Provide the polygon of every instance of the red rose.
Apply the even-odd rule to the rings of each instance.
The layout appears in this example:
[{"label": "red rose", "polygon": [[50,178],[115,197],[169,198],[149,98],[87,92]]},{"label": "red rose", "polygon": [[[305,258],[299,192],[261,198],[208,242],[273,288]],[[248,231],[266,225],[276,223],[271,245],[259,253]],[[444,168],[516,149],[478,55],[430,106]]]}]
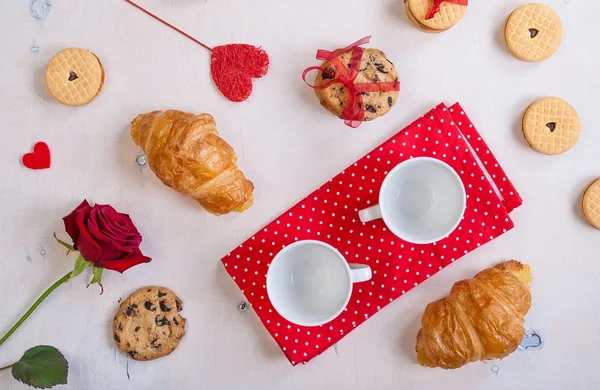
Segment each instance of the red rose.
[{"label": "red rose", "polygon": [[119,213],[111,205],[99,205],[91,206],[85,199],[73,212],[63,218],[66,231],[72,239],[74,249],[78,250],[83,258],[97,267],[117,271],[122,273],[128,269],[138,264],[150,262],[151,258],[144,256],[138,247],[142,241],[142,237],[128,215]]}]

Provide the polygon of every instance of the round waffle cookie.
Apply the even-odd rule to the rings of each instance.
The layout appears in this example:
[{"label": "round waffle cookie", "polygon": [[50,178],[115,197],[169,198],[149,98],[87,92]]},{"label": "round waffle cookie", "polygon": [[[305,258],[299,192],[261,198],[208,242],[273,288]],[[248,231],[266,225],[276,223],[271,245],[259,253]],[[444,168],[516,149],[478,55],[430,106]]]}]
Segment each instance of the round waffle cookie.
[{"label": "round waffle cookie", "polygon": [[597,179],[589,185],[584,193],[582,201],[583,213],[586,218],[595,228],[600,229],[600,179]]},{"label": "round waffle cookie", "polygon": [[413,25],[422,31],[430,33],[441,33],[451,28],[461,20],[466,12],[467,8],[466,6],[456,4],[448,2],[443,2],[438,13],[432,18],[426,21],[426,17],[434,4],[434,0],[406,0],[405,5],[406,11],[409,19]]},{"label": "round waffle cookie", "polygon": [[547,97],[536,101],[529,106],[525,112],[522,121],[522,128],[525,138],[532,148],[538,152],[550,155],[554,155],[566,152],[575,145],[579,137],[581,128],[579,116],[574,108],[567,102],[561,99],[553,97]]},{"label": "round waffle cookie", "polygon": [[[354,83],[371,83],[399,81],[399,76],[393,64],[382,51],[375,49],[363,49],[359,71]],[[364,121],[369,121],[386,114],[395,104],[399,95],[399,91],[389,91],[385,92],[362,92],[365,114]],[[342,116],[348,96],[348,89],[341,83],[335,83],[324,89],[315,91],[317,97],[323,107],[338,117]],[[334,66],[327,60],[322,66],[328,72],[318,72],[315,81],[315,85],[319,86],[338,76]],[[352,51],[338,55],[341,61],[349,69],[351,64],[352,56]]]},{"label": "round waffle cookie", "polygon": [[557,14],[548,6],[541,4],[531,3],[520,7],[513,12],[509,17],[506,23],[505,30],[505,38],[508,48],[515,57],[522,60],[530,62],[537,62],[542,61],[552,56],[558,49],[562,40],[562,28],[560,20]]},{"label": "round waffle cookie", "polygon": [[53,97],[60,103],[70,106],[79,106],[84,105],[90,102],[99,95],[104,85],[105,79],[105,74],[104,69],[100,61],[94,54],[87,50],[76,48],[70,48],[62,51],[55,55],[50,61],[47,66],[45,76],[47,88]]}]

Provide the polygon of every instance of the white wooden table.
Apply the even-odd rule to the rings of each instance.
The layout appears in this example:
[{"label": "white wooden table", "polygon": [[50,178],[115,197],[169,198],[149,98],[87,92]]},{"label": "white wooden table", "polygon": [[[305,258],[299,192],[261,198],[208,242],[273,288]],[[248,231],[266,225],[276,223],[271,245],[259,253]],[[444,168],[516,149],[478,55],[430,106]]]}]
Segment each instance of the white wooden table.
[{"label": "white wooden table", "polygon": [[[237,105],[221,97],[209,75],[208,52],[119,0],[57,0],[45,21],[33,19],[27,1],[0,0],[0,131],[3,137],[0,158],[0,333],[4,333],[42,291],[71,268],[73,261],[52,238],[53,231],[64,235],[61,219],[84,198],[130,213],[144,235],[143,251],[155,260],[123,274],[106,272],[104,296],[81,277],[58,289],[0,350],[0,366],[16,361],[27,348],[40,344],[54,345],[64,352],[71,364],[69,389],[600,389],[598,352],[600,313],[600,233],[585,222],[579,209],[581,193],[588,182],[600,175],[600,125],[596,117],[600,103],[600,53],[598,46],[600,2],[589,0],[540,0],[558,11],[564,26],[564,42],[554,58],[533,65],[515,60],[503,46],[503,27],[507,15],[524,1],[473,1],[462,23],[442,35],[427,35],[410,26],[400,0],[138,0],[144,5],[211,45],[241,42],[264,46],[273,61],[268,75],[257,82],[249,101]],[[513,213],[517,228],[457,262],[382,311],[340,342],[337,354],[332,348],[306,365],[292,368],[252,311],[240,314],[235,307],[243,297],[218,260],[244,239],[363,154],[439,102],[461,102],[498,157],[524,198],[525,205]],[[527,317],[529,327],[539,330],[546,344],[540,349],[515,353],[501,362],[472,364],[455,371],[423,368],[415,363],[414,343],[424,305],[447,294],[453,282],[510,257],[529,263],[534,271],[533,305]],[[222,136],[237,150],[241,167],[256,186],[254,206],[245,213],[216,218],[160,183],[149,169],[140,170],[135,161],[139,151],[130,140],[128,124],[136,114],[166,108],[213,113]],[[371,33],[373,46],[384,50],[401,74],[402,88],[398,105],[386,116],[353,131],[324,110],[299,77],[304,68],[313,64],[316,49],[341,47]],[[135,362],[115,349],[110,325],[119,300],[136,288],[153,284],[169,286],[183,299],[188,334],[170,357],[150,362]],[[107,83],[101,96],[89,106],[73,109],[52,102],[43,82],[45,63],[58,51],[74,45],[96,52],[107,70]],[[542,96],[560,96],[575,105],[581,117],[583,130],[577,147],[562,156],[547,157],[530,150],[519,131],[520,116],[528,104]],[[39,140],[47,141],[53,153],[52,169],[36,172],[23,169],[18,160]],[[5,371],[0,374],[0,389],[24,389]]]}]

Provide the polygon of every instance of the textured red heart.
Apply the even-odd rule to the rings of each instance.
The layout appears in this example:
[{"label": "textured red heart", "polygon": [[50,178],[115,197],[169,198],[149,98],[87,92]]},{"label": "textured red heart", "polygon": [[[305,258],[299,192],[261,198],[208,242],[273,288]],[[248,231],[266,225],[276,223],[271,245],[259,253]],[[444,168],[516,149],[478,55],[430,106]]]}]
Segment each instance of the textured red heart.
[{"label": "textured red heart", "polygon": [[252,91],[252,79],[263,77],[267,72],[269,64],[269,55],[262,49],[251,45],[243,44],[231,44],[214,47],[212,51],[211,62],[211,73],[214,81],[217,87],[227,99],[236,102],[241,102],[247,99],[250,95]]},{"label": "textured red heart", "polygon": [[47,144],[43,142],[39,142],[34,145],[33,153],[27,153],[23,156],[22,161],[23,165],[28,168],[36,170],[49,168],[51,164],[50,150]]}]

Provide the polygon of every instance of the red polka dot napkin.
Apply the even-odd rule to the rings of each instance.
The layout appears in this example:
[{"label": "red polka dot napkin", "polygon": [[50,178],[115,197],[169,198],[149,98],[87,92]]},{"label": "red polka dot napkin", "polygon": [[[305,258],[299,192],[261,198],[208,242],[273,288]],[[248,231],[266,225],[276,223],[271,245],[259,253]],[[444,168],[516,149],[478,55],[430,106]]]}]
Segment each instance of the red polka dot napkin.
[{"label": "red polka dot napkin", "polygon": [[[286,212],[222,259],[223,264],[254,309],[264,325],[293,365],[307,362],[324,351],[391,302],[469,252],[503,234],[514,226],[508,213],[522,204],[522,200],[493,155],[459,104],[449,108],[441,104],[362,158]],[[467,194],[467,207],[462,222],[450,236],[434,244],[415,245],[404,242],[389,231],[381,220],[364,224],[359,221],[358,211],[378,202],[379,188],[389,170],[404,160],[420,156],[434,157],[444,161],[454,168],[463,181]],[[367,264],[372,268],[373,278],[367,282],[356,284],[349,304],[341,315],[329,323],[318,327],[303,327],[287,322],[272,307],[265,289],[268,266],[277,252],[289,244],[303,239],[314,239],[326,242],[337,248],[349,262]]]}]

